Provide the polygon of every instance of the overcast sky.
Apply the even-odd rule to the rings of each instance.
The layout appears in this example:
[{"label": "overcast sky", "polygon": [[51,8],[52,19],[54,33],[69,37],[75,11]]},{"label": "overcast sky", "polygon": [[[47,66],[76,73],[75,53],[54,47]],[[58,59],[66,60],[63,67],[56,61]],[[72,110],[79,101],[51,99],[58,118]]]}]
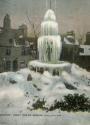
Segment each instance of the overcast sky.
[{"label": "overcast sky", "polygon": [[[90,0],[56,0],[56,7],[55,4],[55,0],[52,0],[52,7],[55,11],[57,19],[57,21],[59,24],[59,25],[60,32],[64,32],[75,29],[74,30],[82,33],[85,32],[90,31]],[[2,25],[3,18],[6,13],[9,13],[11,16],[12,21],[12,25],[13,27],[17,27],[23,23],[27,24],[29,27],[30,28],[28,20],[26,16],[26,13],[28,13],[28,15],[31,21],[35,23],[37,25],[39,25],[43,19],[46,9],[49,8],[49,0],[47,0],[48,2],[48,6],[46,6],[46,0],[0,0],[0,25]]]}]

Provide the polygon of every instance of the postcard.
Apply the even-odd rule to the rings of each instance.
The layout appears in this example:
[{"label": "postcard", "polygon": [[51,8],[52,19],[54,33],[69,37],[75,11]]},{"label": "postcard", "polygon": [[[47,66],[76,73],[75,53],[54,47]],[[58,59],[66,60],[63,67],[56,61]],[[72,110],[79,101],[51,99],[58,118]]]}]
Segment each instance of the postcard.
[{"label": "postcard", "polygon": [[90,0],[0,0],[0,125],[90,125],[90,14]]}]

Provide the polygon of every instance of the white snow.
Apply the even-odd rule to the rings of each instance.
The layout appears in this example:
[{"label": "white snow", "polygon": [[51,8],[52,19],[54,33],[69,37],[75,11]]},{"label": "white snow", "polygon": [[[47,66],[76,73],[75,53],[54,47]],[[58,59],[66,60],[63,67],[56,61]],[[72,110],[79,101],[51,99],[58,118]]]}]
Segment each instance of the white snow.
[{"label": "white snow", "polygon": [[[54,100],[58,100],[62,99],[64,95],[76,93],[84,93],[90,98],[90,73],[74,64],[72,64],[71,67],[71,72],[69,72],[63,71],[61,75],[62,76],[53,76],[47,71],[46,71],[42,74],[36,73],[32,71],[31,72],[28,68],[19,70],[18,72],[9,72],[1,73],[0,76],[0,114],[8,114],[10,113],[12,115],[16,113],[20,115],[24,114],[23,113],[27,114],[31,114],[32,116],[27,116],[28,117],[22,116],[17,116],[19,117],[13,116],[0,116],[0,125],[4,122],[4,118],[6,119],[5,122],[10,125],[11,124],[15,125],[17,124],[22,125],[22,123],[25,125],[31,124],[32,122],[32,125],[41,125],[46,124],[48,125],[53,124],[53,125],[57,123],[57,125],[61,124],[63,125],[67,124],[65,125],[85,125],[83,124],[89,125],[90,121],[89,122],[90,117],[89,113],[86,112],[82,113],[81,112],[73,113],[64,112],[60,111],[60,114],[58,110],[51,112],[47,113],[43,111],[31,111],[33,102],[39,98],[45,98],[46,102],[46,106],[48,107],[51,105],[53,105]],[[77,88],[77,90],[73,90],[67,89],[64,83],[65,81],[68,85],[68,83],[73,86]],[[30,73],[32,77],[32,81],[27,81],[27,78]],[[14,84],[10,83],[10,80],[14,80],[17,82]],[[43,116],[33,116],[33,115],[34,114],[41,115]],[[51,116],[48,116],[46,115],[50,115]],[[40,89],[40,91],[37,90]],[[53,113],[54,116],[52,116]],[[59,116],[56,115],[59,114]]]},{"label": "white snow", "polygon": [[52,68],[61,68],[62,69],[66,67],[70,67],[70,63],[61,61],[56,64],[48,63],[44,63],[43,61],[43,63],[38,60],[33,60],[35,61],[30,61],[30,64],[29,65],[36,67],[40,67],[49,68],[47,67]]}]

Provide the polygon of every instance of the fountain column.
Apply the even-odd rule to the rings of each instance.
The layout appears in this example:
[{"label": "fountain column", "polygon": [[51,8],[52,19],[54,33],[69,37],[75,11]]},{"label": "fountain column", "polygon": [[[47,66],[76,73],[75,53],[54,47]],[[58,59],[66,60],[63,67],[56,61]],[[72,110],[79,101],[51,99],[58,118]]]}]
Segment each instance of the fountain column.
[{"label": "fountain column", "polygon": [[60,57],[61,50],[62,48],[62,44],[60,35],[58,33],[58,23],[56,22],[56,18],[55,14],[53,10],[49,9],[46,13],[44,17],[44,20],[41,25],[41,35],[38,40],[38,46],[39,56],[39,60],[42,62],[53,63],[57,63],[59,61]]}]

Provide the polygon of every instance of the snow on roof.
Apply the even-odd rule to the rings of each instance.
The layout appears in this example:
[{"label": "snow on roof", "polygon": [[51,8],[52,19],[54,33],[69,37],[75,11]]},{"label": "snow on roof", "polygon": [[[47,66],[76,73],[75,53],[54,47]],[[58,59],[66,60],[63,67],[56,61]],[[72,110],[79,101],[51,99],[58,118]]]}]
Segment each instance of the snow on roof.
[{"label": "snow on roof", "polygon": [[[67,36],[69,37],[64,37],[64,43],[66,44],[75,45],[79,45],[79,44],[78,40],[75,40],[75,42],[72,36]],[[70,39],[71,39],[71,40],[70,41]],[[72,41],[74,42],[71,42]]]},{"label": "snow on roof", "polygon": [[73,43],[71,43],[68,39],[64,37],[64,43],[67,44],[73,45]]}]

